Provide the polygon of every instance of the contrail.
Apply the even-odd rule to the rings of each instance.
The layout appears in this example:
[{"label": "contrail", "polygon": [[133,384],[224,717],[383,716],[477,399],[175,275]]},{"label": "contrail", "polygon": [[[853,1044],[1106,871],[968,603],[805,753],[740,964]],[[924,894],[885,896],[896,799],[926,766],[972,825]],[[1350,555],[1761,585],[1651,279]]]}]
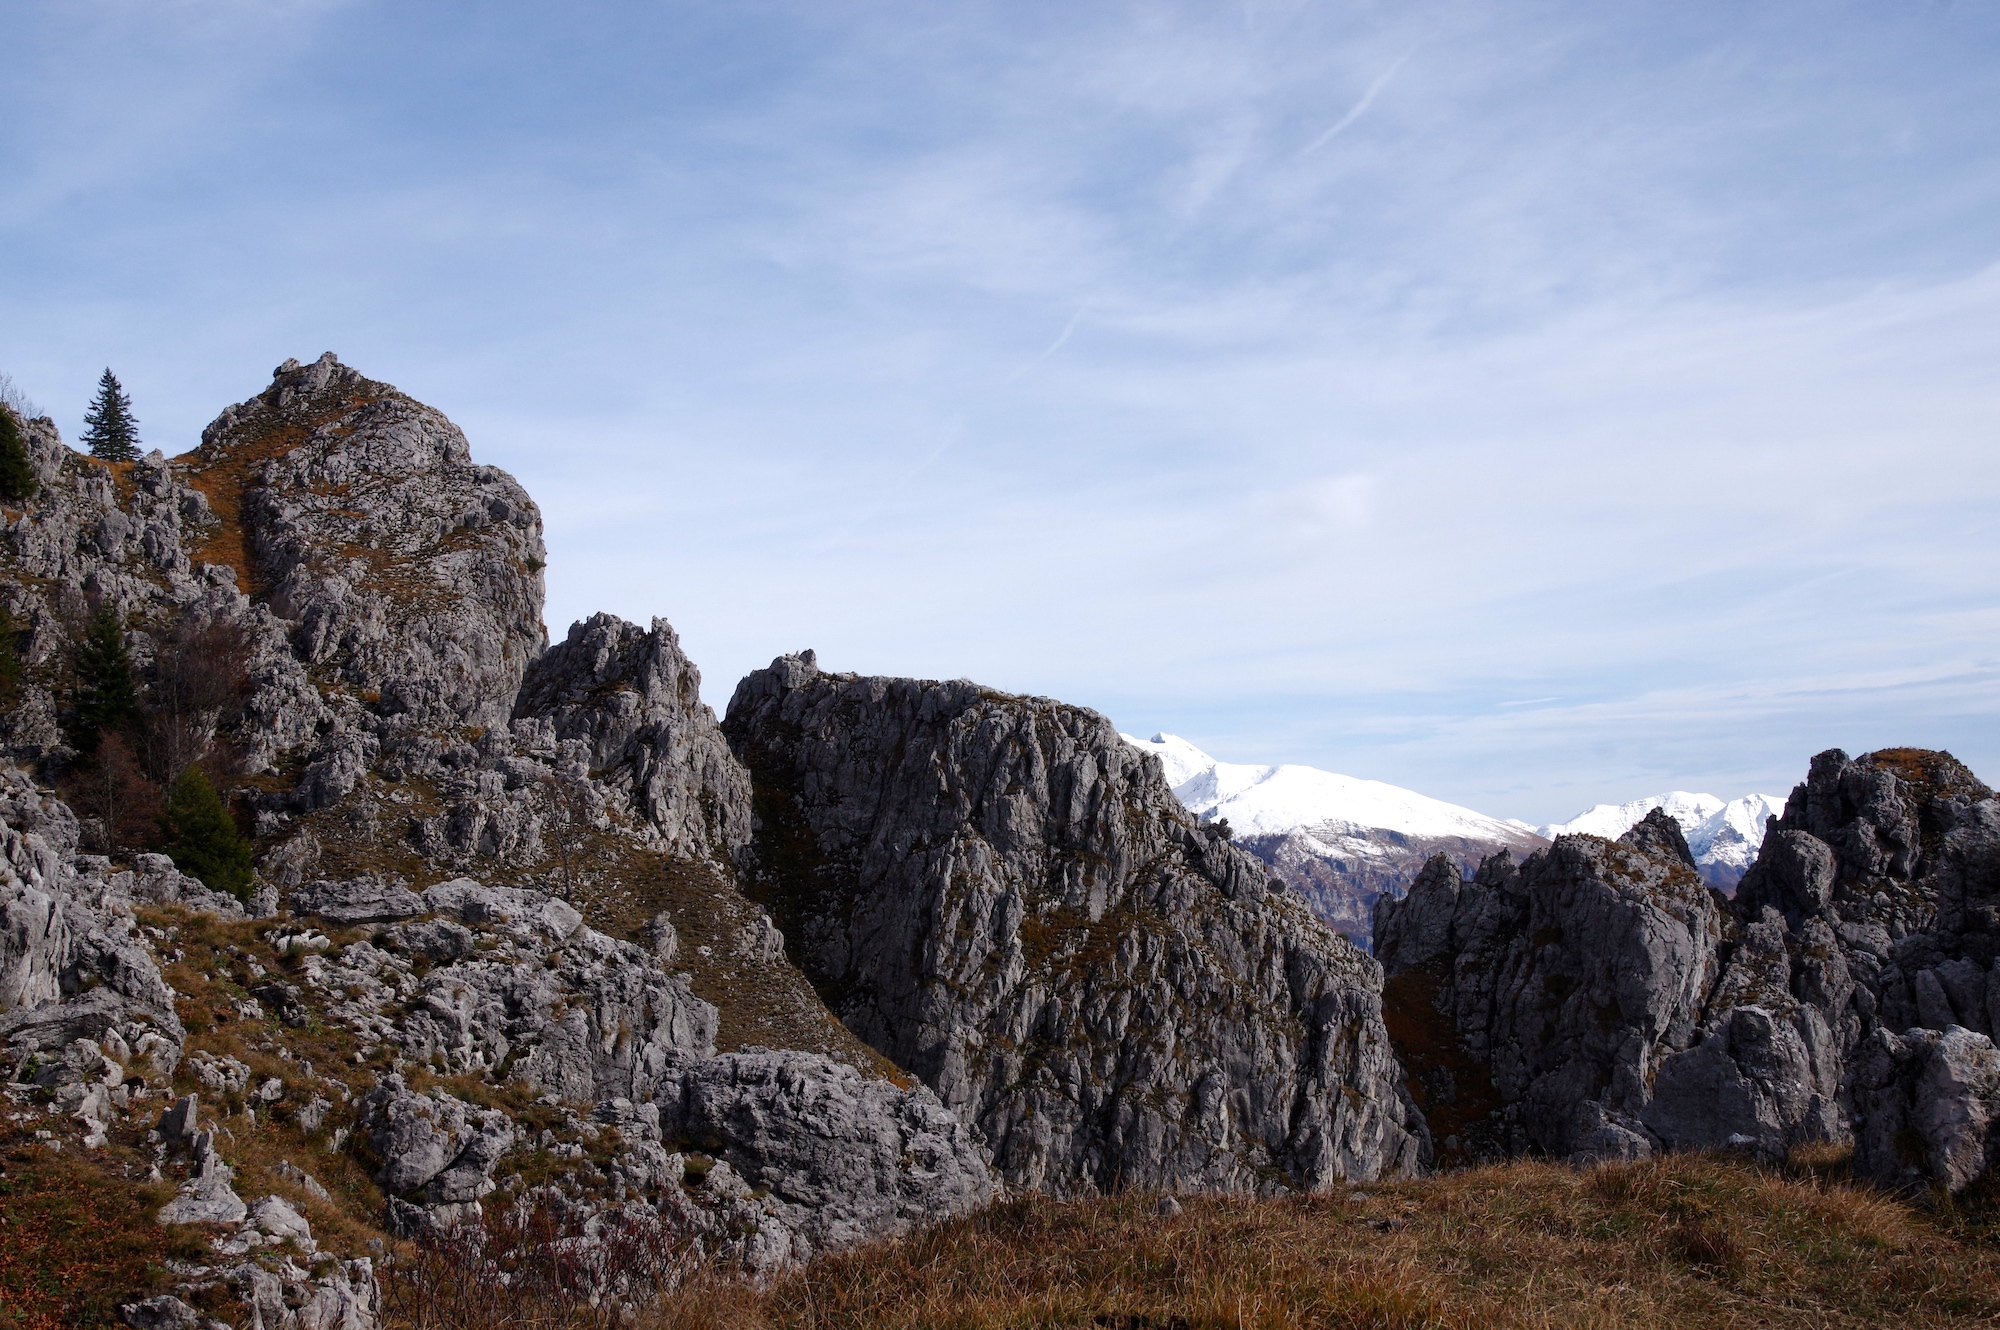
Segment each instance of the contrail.
[{"label": "contrail", "polygon": [[1082,319],[1091,307],[1087,301],[1074,314],[1051,344],[1031,360],[1021,365],[1008,375],[1005,382],[1011,385],[1032,369],[1049,359],[1070,339]]},{"label": "contrail", "polygon": [[1300,157],[1319,149],[1353,124],[1363,115],[1400,69],[1415,52],[1415,46],[1394,61],[1370,86],[1351,110],[1329,129],[1299,152]]},{"label": "contrail", "polygon": [[1078,309],[1055,340],[1037,357],[1035,363],[1039,363],[1048,359],[1068,341],[1089,308],[1087,304]]}]

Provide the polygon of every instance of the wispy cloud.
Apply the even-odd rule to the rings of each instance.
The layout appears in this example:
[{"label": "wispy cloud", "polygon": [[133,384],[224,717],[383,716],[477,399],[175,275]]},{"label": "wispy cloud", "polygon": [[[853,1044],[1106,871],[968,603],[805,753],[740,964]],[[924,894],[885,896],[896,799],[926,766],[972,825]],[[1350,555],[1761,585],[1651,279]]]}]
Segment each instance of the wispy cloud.
[{"label": "wispy cloud", "polygon": [[[2000,101],[1992,8],[1890,14],[1785,1],[1753,12],[1442,0],[1419,7],[876,5],[533,7],[215,5],[183,33],[169,10],[104,1],[10,27],[10,83],[0,90],[0,365],[72,430],[98,370],[114,362],[158,440],[184,443],[284,357],[329,349],[443,407],[542,499],[550,526],[552,623],[601,609],[673,618],[720,703],[741,671],[807,644],[841,667],[979,679],[1106,707],[1129,728],[1181,730],[1234,760],[1314,762],[1537,820],[1670,784],[1772,788],[1823,743],[1935,739],[2000,775],[2000,720],[1978,690],[2000,603],[2000,458],[1991,447],[2000,299],[1989,225],[2000,187],[1979,109]],[[1331,126],[1328,89],[1363,90]]]},{"label": "wispy cloud", "polygon": [[1412,47],[1388,66],[1368,87],[1351,109],[1330,127],[1300,150],[1300,155],[1304,156],[1317,151],[1359,121],[1404,65],[1415,53],[1416,48]]}]

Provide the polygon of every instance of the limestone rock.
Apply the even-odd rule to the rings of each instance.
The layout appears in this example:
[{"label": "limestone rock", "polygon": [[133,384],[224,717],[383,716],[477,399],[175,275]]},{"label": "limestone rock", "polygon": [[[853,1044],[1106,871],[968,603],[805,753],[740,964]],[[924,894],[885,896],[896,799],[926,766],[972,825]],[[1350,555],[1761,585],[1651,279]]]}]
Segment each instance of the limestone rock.
[{"label": "limestone rock", "polygon": [[410,918],[425,913],[426,905],[422,898],[401,885],[383,882],[370,876],[338,882],[322,880],[300,889],[293,894],[290,904],[294,914],[316,916],[338,925],[385,922]]},{"label": "limestone rock", "polygon": [[[392,910],[372,904],[353,905],[350,893],[295,894],[294,905],[321,903],[340,913],[359,909],[373,918],[433,913],[385,929],[375,943],[354,943],[336,956],[310,955],[301,970],[307,985],[325,994],[362,994],[335,1002],[334,1017],[401,1047],[406,1055],[426,1062],[438,1058],[455,1072],[486,1072],[506,1066],[513,1078],[573,1102],[591,1103],[616,1097],[647,1099],[680,1053],[703,1057],[713,1054],[717,1020],[714,1007],[694,996],[684,978],[668,974],[652,951],[587,929],[575,908],[544,894],[460,878],[397,897]],[[418,957],[430,964],[420,977],[412,964]]]},{"label": "limestone rock", "polygon": [[[1569,835],[1515,867],[1504,852],[1489,859],[1469,881],[1445,858],[1434,859],[1403,900],[1377,903],[1377,953],[1389,975],[1392,1028],[1403,1028],[1402,1048],[1437,1130],[1447,1124],[1472,1158],[1492,1158],[1531,1151],[1569,1158],[1644,1157],[1661,1144],[1643,1120],[1661,1064],[1693,1043],[1723,934],[1723,913],[1689,861],[1654,829],[1617,843]],[[1417,1037],[1441,1019],[1448,1033],[1441,1042]]]},{"label": "limestone rock", "polygon": [[427,1097],[409,1091],[399,1076],[387,1076],[360,1102],[359,1125],[380,1164],[375,1178],[390,1194],[409,1194],[435,1205],[471,1202],[493,1191],[492,1171],[499,1158],[516,1139],[512,1121],[499,1110],[478,1110],[441,1091]]},{"label": "limestone rock", "polygon": [[233,1172],[215,1150],[212,1133],[202,1131],[193,1140],[196,1172],[157,1215],[160,1224],[208,1224],[231,1225],[242,1223],[249,1209],[232,1188]]},{"label": "limestone rock", "polygon": [[2000,1167],[2000,1053],[1985,1035],[1954,1025],[1944,1030],[1913,1029],[1901,1036],[1877,1029],[1855,1054],[1853,1074],[1853,1098],[1856,1115],[1854,1168],[1858,1177],[1898,1190],[1918,1191],[1932,1181],[1954,1195]]},{"label": "limestone rock", "polygon": [[170,1295],[163,1295],[120,1306],[120,1319],[134,1330],[198,1330],[202,1323],[202,1319],[196,1309],[178,1298]]},{"label": "limestone rock", "polygon": [[[2000,801],[1948,753],[1892,748],[1853,759],[1836,749],[1816,755],[1725,911],[1689,896],[1670,911],[1692,926],[1670,949],[1696,963],[1660,965],[1649,946],[1634,952],[1576,918],[1577,896],[1550,910],[1531,893],[1578,838],[1563,838],[1545,862],[1484,870],[1472,884],[1446,869],[1425,873],[1406,902],[1377,911],[1381,952],[1410,1023],[1405,1047],[1444,1045],[1447,1056],[1412,1059],[1436,1131],[1484,1146],[1485,1153],[1579,1153],[1576,1130],[1551,1132],[1564,1100],[1593,1100],[1618,1119],[1577,1121],[1595,1141],[1616,1145],[1616,1128],[1653,1147],[1738,1149],[1776,1160],[1801,1143],[1854,1141],[1857,1171],[1889,1186],[1963,1188],[1990,1169],[1991,1037],[2000,1016]],[[1641,1005],[1672,1020],[1640,1019],[1622,998],[1597,1043],[1632,1037],[1593,1096],[1582,1076],[1554,1101],[1529,1102],[1518,1075],[1575,1044],[1558,1015],[1577,978],[1557,959],[1580,945],[1582,959],[1624,971]],[[1594,869],[1606,888],[1627,894],[1686,859],[1669,827],[1640,824],[1624,840],[1657,869]],[[1518,1005],[1538,988],[1545,1000]]]},{"label": "limestone rock", "polygon": [[442,414],[347,368],[329,352],[310,365],[279,369],[265,392],[222,413],[206,430],[191,465],[197,468],[223,460],[253,468],[240,496],[244,537],[269,606],[290,627],[294,650],[303,663],[333,667],[355,690],[380,696],[374,707],[384,717],[407,716],[410,724],[462,723],[505,726],[522,673],[546,643],[540,621],[542,545],[538,510],[522,488],[501,470],[473,463],[464,436]]},{"label": "limestone rock", "polygon": [[588,745],[589,765],[597,781],[623,797],[658,832],[662,846],[686,857],[728,856],[748,842],[750,834],[750,784],[748,774],[730,751],[710,710],[700,699],[700,674],[681,651],[677,636],[665,619],[655,619],[648,631],[604,613],[572,626],[566,640],[543,654],[530,669],[515,705],[515,715],[549,720],[559,740],[581,740]]},{"label": "limestone rock", "polygon": [[793,1236],[793,1260],[967,1212],[996,1198],[999,1189],[984,1151],[969,1130],[923,1085],[902,1089],[816,1054],[759,1051],[730,1054],[688,1064],[679,1076],[662,1084],[656,1105],[662,1139],[699,1145],[715,1142],[723,1161],[752,1186],[766,1188],[778,1204],[776,1216]]},{"label": "limestone rock", "polygon": [[1011,697],[972,685],[823,674],[808,652],[749,675],[736,690],[723,729],[754,778],[758,802],[753,893],[770,908],[791,952],[849,1028],[932,1087],[946,1105],[983,1132],[1008,1183],[1066,1193],[1124,1185],[1255,1191],[1412,1171],[1423,1156],[1422,1128],[1402,1095],[1379,1013],[1379,968],[1287,893],[1272,894],[1264,865],[1193,823],[1166,786],[1158,764],[1124,744],[1103,716],[1044,699]]}]

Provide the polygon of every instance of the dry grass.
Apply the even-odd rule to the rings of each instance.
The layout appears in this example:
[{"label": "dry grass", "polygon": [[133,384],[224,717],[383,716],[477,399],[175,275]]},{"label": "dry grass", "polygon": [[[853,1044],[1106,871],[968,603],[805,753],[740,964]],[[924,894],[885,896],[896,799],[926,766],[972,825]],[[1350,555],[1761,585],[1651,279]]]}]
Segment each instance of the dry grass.
[{"label": "dry grass", "polygon": [[1190,1197],[1176,1217],[1158,1218],[1149,1195],[1066,1202],[1023,1199],[913,1237],[824,1258],[765,1291],[718,1282],[685,1291],[657,1318],[657,1329],[808,1330],[1039,1327],[1493,1327],[1762,1327],[1933,1326],[2000,1322],[2000,1259],[1989,1236],[1809,1173],[1787,1179],[1726,1160],[1683,1157],[1587,1171],[1527,1163],[1362,1189],[1363,1194],[1255,1201]]},{"label": "dry grass", "polygon": [[240,589],[255,596],[262,588],[254,552],[246,545],[242,515],[244,494],[262,463],[302,447],[318,428],[356,410],[387,391],[386,386],[365,382],[349,392],[313,398],[306,408],[281,413],[260,402],[251,419],[237,429],[229,440],[213,447],[205,445],[171,459],[179,481],[205,494],[218,522],[190,553],[198,560],[234,568]]},{"label": "dry grass", "polygon": [[153,1213],[171,1194],[171,1186],[147,1183],[142,1133],[121,1130],[103,1150],[87,1153],[80,1148],[81,1131],[73,1121],[55,1121],[50,1140],[37,1139],[32,1129],[0,1121],[0,1330],[56,1330],[60,1327],[116,1325],[118,1303],[170,1288],[166,1260],[198,1258],[206,1251],[203,1237],[185,1228],[167,1228],[152,1222]]},{"label": "dry grass", "polygon": [[[142,923],[175,929],[182,960],[165,966],[165,974],[180,996],[178,1012],[188,1033],[186,1050],[236,1058],[251,1068],[253,1086],[275,1076],[292,1088],[283,1102],[246,1116],[244,1095],[217,1097],[199,1086],[184,1060],[170,1092],[200,1094],[204,1122],[221,1126],[227,1134],[223,1152],[237,1172],[236,1189],[245,1199],[281,1194],[308,1218],[323,1250],[358,1255],[380,1232],[384,1196],[352,1154],[328,1149],[333,1128],[352,1123],[352,1107],[336,1102],[319,1131],[307,1133],[289,1119],[316,1082],[301,1073],[308,1062],[318,1075],[343,1079],[357,1095],[373,1084],[380,1065],[359,1066],[354,1061],[358,1040],[336,1021],[320,1019],[320,997],[274,956],[265,937],[283,927],[270,920],[227,922],[175,908],[140,911]],[[302,1029],[240,1019],[233,1004],[266,978],[292,981],[313,1018]],[[277,1170],[285,1161],[304,1169],[325,1187],[331,1200],[314,1198]],[[360,935],[354,930],[331,930],[336,944]],[[260,978],[247,968],[247,960],[257,959],[269,972]],[[281,1046],[290,1057],[276,1056]]]}]

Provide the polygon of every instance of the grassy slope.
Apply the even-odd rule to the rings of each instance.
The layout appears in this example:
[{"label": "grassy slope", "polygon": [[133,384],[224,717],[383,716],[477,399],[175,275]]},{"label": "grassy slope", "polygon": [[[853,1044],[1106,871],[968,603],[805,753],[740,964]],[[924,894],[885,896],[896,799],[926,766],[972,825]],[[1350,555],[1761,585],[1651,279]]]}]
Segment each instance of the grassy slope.
[{"label": "grassy slope", "polygon": [[701,1326],[744,1330],[1041,1326],[1178,1327],[1668,1327],[1945,1325],[2000,1322],[2000,1257],[1991,1228],[1960,1215],[1928,1213],[1808,1172],[1785,1178],[1727,1160],[1686,1157],[1585,1171],[1523,1163],[1318,1197],[1275,1200],[1186,1199],[1178,1216],[1157,1218],[1151,1197],[1134,1195],[1075,1202],[1017,1201],[904,1241],[828,1257],[765,1291],[713,1286],[689,1290],[663,1314],[662,1330]]}]

